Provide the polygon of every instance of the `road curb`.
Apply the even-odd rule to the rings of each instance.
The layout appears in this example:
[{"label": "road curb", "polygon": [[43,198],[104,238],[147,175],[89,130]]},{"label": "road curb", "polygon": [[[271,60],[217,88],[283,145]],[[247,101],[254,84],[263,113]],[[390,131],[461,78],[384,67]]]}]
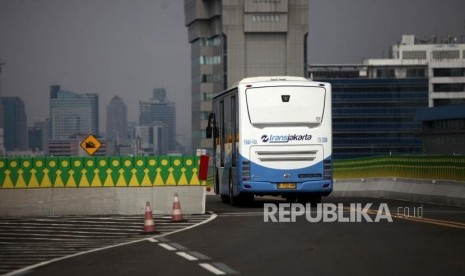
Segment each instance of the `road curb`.
[{"label": "road curb", "polygon": [[369,178],[365,179],[354,179],[334,180],[334,187],[331,196],[348,196],[379,197],[412,201],[464,207],[465,205],[465,182],[434,180],[423,180],[395,178]]}]

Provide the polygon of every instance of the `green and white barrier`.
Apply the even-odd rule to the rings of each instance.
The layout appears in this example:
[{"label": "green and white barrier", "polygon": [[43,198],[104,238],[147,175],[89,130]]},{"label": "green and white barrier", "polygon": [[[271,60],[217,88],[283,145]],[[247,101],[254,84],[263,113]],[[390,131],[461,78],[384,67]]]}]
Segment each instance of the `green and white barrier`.
[{"label": "green and white barrier", "polygon": [[154,156],[152,157],[54,157],[30,158],[0,158],[0,189],[59,188],[117,187],[137,187],[199,185],[205,185],[204,181],[199,180],[199,156]]},{"label": "green and white barrier", "polygon": [[58,157],[26,158],[0,158],[0,216],[39,216],[72,215],[125,214],[139,214],[143,215],[146,202],[150,202],[155,214],[171,214],[174,193],[179,194],[179,199],[182,203],[183,213],[190,214],[200,214],[205,212],[205,193],[206,180],[200,180],[200,156],[150,156],[148,157]]}]

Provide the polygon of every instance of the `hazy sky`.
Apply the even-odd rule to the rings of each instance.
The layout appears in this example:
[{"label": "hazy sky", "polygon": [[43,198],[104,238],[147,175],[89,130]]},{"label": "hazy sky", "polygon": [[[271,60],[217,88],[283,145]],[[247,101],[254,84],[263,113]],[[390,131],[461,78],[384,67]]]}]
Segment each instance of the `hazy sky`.
[{"label": "hazy sky", "polygon": [[[0,60],[6,63],[0,78],[1,94],[5,96],[20,96],[25,103],[29,126],[37,119],[43,119],[49,116],[49,86],[55,84],[61,85],[62,89],[82,93],[99,93],[100,103],[100,129],[105,131],[106,107],[112,97],[116,95],[120,96],[128,106],[128,116],[131,121],[138,121],[139,101],[151,98],[153,88],[165,87],[169,99],[176,102],[177,116],[177,132],[190,137],[190,47],[187,40],[187,29],[184,25],[183,0],[0,0]],[[414,34],[421,38],[451,35],[465,39],[465,1],[461,0],[309,0],[309,62],[313,64],[360,63],[363,58],[376,58],[387,57],[390,46],[399,41],[403,33]]]}]

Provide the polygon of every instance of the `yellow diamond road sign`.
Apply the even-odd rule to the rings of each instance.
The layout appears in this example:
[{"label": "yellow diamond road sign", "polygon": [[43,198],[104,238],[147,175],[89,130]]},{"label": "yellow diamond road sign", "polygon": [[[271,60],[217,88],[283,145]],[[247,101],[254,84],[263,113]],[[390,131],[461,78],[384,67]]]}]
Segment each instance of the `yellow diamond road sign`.
[{"label": "yellow diamond road sign", "polygon": [[93,155],[102,145],[100,141],[91,134],[87,137],[87,138],[82,141],[80,145],[89,155]]}]

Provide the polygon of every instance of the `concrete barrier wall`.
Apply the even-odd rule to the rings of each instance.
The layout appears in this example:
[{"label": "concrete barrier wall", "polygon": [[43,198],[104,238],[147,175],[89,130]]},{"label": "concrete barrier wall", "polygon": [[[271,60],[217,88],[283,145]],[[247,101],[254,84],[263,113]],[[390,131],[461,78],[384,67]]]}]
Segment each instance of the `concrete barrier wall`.
[{"label": "concrete barrier wall", "polygon": [[412,201],[430,203],[441,204],[453,206],[465,206],[465,182],[436,180],[422,180],[395,178],[365,178],[360,179],[351,179],[335,180],[332,196],[351,196],[374,197],[379,197]]},{"label": "concrete barrier wall", "polygon": [[416,156],[403,156],[377,156],[353,159],[341,160],[337,160],[333,162],[334,174],[334,178],[339,179],[386,178],[392,177],[410,179],[422,179],[426,180],[433,179],[438,179],[454,181],[460,181],[465,182],[465,156],[461,155],[441,156],[437,155],[431,156],[426,155]]},{"label": "concrete barrier wall", "polygon": [[174,193],[178,193],[183,214],[203,214],[205,210],[205,181],[199,180],[199,156],[159,156],[157,157],[54,157],[30,158],[0,158],[0,216],[43,216],[117,214],[125,215],[132,214],[144,214],[146,201],[150,201],[154,214],[171,214]]},{"label": "concrete barrier wall", "polygon": [[183,214],[201,214],[205,213],[205,186],[190,187],[184,186],[173,186],[171,187],[152,187],[130,188],[93,188],[81,189],[77,188],[61,189],[56,188],[40,189],[7,189],[0,191],[0,216],[49,216],[72,215],[99,215],[114,214],[127,215],[144,214],[146,201],[150,202],[154,214],[164,214],[171,215],[174,197],[174,193],[178,193],[179,198]]}]

